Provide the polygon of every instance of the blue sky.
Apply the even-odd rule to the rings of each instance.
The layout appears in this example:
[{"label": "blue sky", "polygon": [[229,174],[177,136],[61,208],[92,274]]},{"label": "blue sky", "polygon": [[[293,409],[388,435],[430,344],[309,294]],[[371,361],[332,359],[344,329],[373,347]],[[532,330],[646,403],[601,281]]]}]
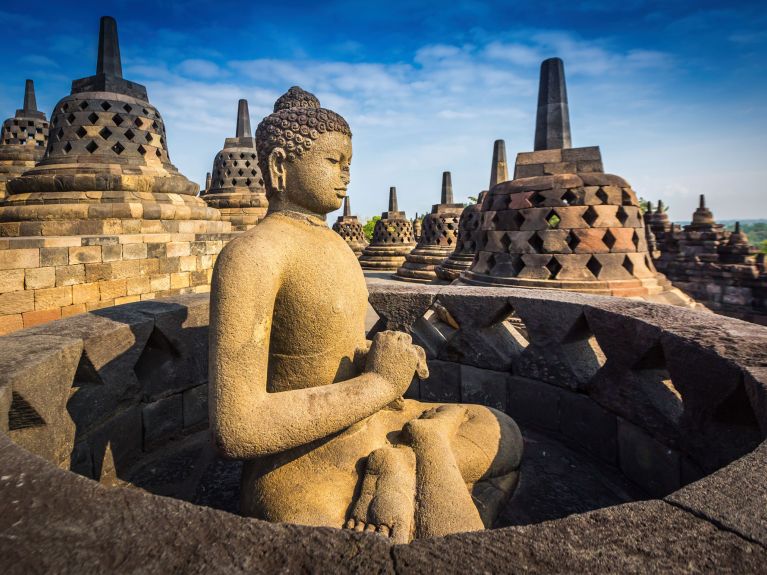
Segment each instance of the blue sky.
[{"label": "blue sky", "polygon": [[4,0],[0,5],[0,23],[6,32],[0,68],[0,116],[8,117],[21,105],[24,78],[35,79],[39,107],[49,114],[58,99],[69,93],[71,80],[94,73],[99,15],[117,17],[125,78],[146,84],[151,101],[165,116],[171,159],[188,178],[202,183],[215,154],[234,131],[237,98],[248,98],[254,127],[280,94],[295,83],[315,93],[323,104],[346,116],[355,135],[350,193],[354,212],[367,217],[384,210],[389,185],[398,187],[401,209],[422,213],[438,200],[442,170],[451,170],[456,197],[462,201],[487,187],[493,140],[505,138],[509,156],[532,149],[539,64],[546,57],[559,56],[565,61],[574,146],[601,145],[606,171],[626,177],[642,197],[666,200],[673,219],[687,220],[703,192],[717,219],[767,218],[767,13],[764,2],[690,0],[554,1],[415,1],[235,2],[231,0],[74,2]]}]

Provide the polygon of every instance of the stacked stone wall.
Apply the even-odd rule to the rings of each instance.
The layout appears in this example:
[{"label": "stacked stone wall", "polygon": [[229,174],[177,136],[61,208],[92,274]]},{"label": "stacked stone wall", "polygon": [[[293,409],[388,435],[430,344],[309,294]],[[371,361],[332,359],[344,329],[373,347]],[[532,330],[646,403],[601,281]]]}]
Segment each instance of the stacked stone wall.
[{"label": "stacked stone wall", "polygon": [[208,292],[214,265],[218,254],[234,234],[159,233],[81,236],[0,238],[0,334],[6,333],[58,319],[106,307],[179,294]]}]

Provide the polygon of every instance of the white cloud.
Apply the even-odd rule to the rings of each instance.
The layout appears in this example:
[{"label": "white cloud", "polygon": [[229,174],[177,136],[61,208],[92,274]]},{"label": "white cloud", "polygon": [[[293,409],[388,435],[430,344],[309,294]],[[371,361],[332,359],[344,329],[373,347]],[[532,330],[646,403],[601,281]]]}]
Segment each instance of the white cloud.
[{"label": "white cloud", "polygon": [[[601,144],[607,169],[626,176],[647,199],[668,196],[675,218],[688,217],[700,192],[706,193],[713,207],[728,192],[707,182],[721,182],[720,176],[705,177],[718,169],[715,158],[727,156],[729,169],[742,174],[753,173],[754,182],[765,180],[765,168],[748,172],[765,146],[756,142],[753,154],[722,154],[725,145],[738,149],[737,142],[727,143],[718,133],[727,118],[700,122],[701,104],[674,97],[666,81],[674,74],[669,55],[651,50],[615,50],[607,40],[581,38],[561,31],[530,30],[471,44],[422,46],[409,61],[390,63],[274,59],[239,60],[220,63],[202,59],[185,60],[170,69],[153,61],[133,60],[126,76],[147,83],[152,101],[165,116],[172,159],[184,174],[201,183],[224,139],[234,134],[237,99],[249,99],[253,129],[271,109],[276,98],[293,84],[314,92],[324,104],[345,116],[353,129],[355,150],[350,191],[355,211],[368,217],[384,209],[389,185],[397,185],[401,205],[409,214],[426,212],[439,198],[441,171],[451,169],[458,202],[475,195],[487,186],[493,140],[505,138],[509,159],[532,148],[539,64],[543,58],[558,55],[565,60],[575,146]],[[754,194],[754,214],[767,215],[766,201]],[[737,176],[745,188],[750,176]],[[722,217],[736,217],[722,209]]]}]

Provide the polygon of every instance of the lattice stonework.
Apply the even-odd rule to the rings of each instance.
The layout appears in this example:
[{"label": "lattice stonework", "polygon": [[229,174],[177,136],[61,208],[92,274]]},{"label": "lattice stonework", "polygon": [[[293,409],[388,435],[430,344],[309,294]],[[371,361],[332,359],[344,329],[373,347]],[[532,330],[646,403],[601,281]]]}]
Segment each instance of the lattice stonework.
[{"label": "lattice stonework", "polygon": [[334,223],[332,229],[348,242],[350,241],[355,242],[365,242],[365,237],[362,225],[359,221],[341,221]]},{"label": "lattice stonework", "polygon": [[372,244],[388,244],[392,245],[403,244],[411,244],[415,242],[414,238],[412,222],[406,219],[399,220],[387,219],[381,219],[376,222],[374,230],[373,240]]},{"label": "lattice stonework", "polygon": [[456,246],[460,215],[428,214],[423,220],[422,236],[419,241],[419,245],[429,245],[445,247],[451,247]]},{"label": "lattice stonework", "polygon": [[4,145],[28,145],[44,149],[46,147],[49,134],[49,126],[48,122],[40,119],[16,118],[9,118],[3,123],[2,132],[0,136],[0,141]]},{"label": "lattice stonework", "polygon": [[170,163],[167,147],[164,123],[158,111],[147,103],[128,102],[114,99],[83,99],[78,93],[63,99],[58,105],[51,121],[50,143],[46,155],[133,157],[142,156],[146,163]]},{"label": "lattice stonework", "polygon": [[216,188],[239,187],[258,187],[263,188],[264,182],[257,164],[257,156],[254,149],[252,153],[223,150],[216,155],[214,161],[212,186]]}]

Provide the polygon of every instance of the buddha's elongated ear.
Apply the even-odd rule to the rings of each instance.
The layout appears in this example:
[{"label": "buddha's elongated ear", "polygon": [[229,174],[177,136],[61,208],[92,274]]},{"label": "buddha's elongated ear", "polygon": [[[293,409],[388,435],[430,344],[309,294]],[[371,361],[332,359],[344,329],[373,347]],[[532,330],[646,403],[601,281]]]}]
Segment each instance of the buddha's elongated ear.
[{"label": "buddha's elongated ear", "polygon": [[271,184],[275,191],[282,192],[286,189],[286,154],[283,148],[277,147],[270,152],[268,160],[268,167]]}]

